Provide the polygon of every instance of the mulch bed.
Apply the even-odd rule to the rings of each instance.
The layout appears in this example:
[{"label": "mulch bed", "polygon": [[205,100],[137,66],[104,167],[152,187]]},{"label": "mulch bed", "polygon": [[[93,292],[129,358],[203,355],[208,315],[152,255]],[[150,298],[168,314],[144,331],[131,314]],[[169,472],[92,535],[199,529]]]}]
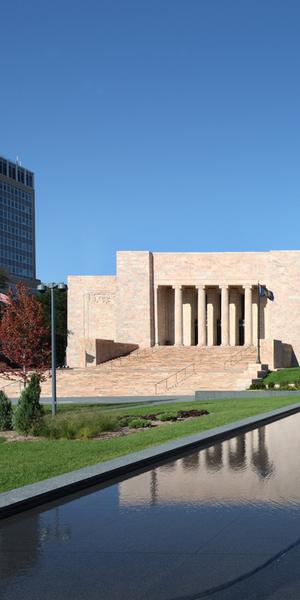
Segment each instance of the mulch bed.
[{"label": "mulch bed", "polygon": [[[189,410],[179,410],[172,420],[183,419],[187,419],[187,418],[204,416],[209,414],[210,413],[206,410],[202,410],[193,409]],[[160,419],[159,418],[162,413],[150,413],[152,414],[139,415],[138,418],[154,421],[159,421]],[[129,416],[128,414],[127,417]]]},{"label": "mulch bed", "polygon": [[45,439],[45,438],[29,435],[27,436],[16,433],[18,432],[12,431],[2,431],[1,430],[0,435],[1,438],[5,438],[6,442],[27,441],[31,442],[40,441],[41,439]]}]

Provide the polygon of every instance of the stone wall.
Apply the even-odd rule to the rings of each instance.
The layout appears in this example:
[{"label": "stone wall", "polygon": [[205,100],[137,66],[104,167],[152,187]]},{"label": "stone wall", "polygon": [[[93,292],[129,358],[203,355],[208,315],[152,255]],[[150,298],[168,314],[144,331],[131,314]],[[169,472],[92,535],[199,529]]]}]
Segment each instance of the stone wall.
[{"label": "stone wall", "polygon": [[292,346],[295,355],[293,359],[294,363],[300,363],[300,251],[273,251],[269,253],[270,261],[269,275],[270,287],[273,291],[275,295],[275,302],[268,302],[268,309],[266,313],[270,338],[278,339]]},{"label": "stone wall", "polygon": [[149,252],[117,252],[117,308],[116,341],[137,344],[140,346],[152,346],[154,338],[154,331],[153,314],[154,308],[152,270],[152,254]]},{"label": "stone wall", "polygon": [[114,340],[116,335],[115,299],[116,295],[116,278],[109,276],[70,276],[68,279],[68,333],[67,364],[71,367],[78,367],[91,366],[96,364],[96,339],[107,339]]},{"label": "stone wall", "polygon": [[129,344],[114,342],[111,340],[104,340],[96,339],[96,364],[100,364],[118,357],[127,356],[133,351],[138,349],[138,346],[134,344]]}]

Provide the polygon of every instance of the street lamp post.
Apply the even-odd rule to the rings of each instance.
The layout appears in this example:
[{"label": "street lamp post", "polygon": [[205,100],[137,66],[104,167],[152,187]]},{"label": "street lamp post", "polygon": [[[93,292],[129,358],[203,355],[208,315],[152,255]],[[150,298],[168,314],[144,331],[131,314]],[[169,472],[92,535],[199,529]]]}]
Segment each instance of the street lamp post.
[{"label": "street lamp post", "polygon": [[55,416],[57,409],[56,384],[56,324],[55,301],[55,289],[62,291],[67,291],[67,285],[63,283],[55,283],[53,282],[46,285],[45,284],[41,284],[37,286],[37,290],[41,293],[45,293],[49,288],[51,296],[51,359],[52,381],[52,416]]}]

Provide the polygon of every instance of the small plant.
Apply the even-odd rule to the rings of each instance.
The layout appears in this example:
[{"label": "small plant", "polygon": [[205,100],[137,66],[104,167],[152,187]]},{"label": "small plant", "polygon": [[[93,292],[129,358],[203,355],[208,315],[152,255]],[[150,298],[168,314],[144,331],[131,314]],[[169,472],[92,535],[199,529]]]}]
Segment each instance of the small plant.
[{"label": "small plant", "polygon": [[119,423],[120,427],[127,427],[129,422],[132,418],[131,416],[123,416],[119,418]]},{"label": "small plant", "polygon": [[83,426],[82,426],[77,433],[77,436],[75,436],[79,439],[89,439],[93,437],[94,437],[94,433],[92,429],[87,425]]},{"label": "small plant", "polygon": [[271,382],[268,383],[268,388],[269,390],[273,390],[275,386],[275,383],[271,381]]},{"label": "small plant", "polygon": [[291,388],[287,382],[283,383],[282,381],[280,384],[280,388],[278,388],[282,391],[291,391],[292,388]]},{"label": "small plant", "polygon": [[0,394],[0,431],[12,430],[12,407],[11,402],[3,391],[1,389]]},{"label": "small plant", "polygon": [[295,382],[295,387],[296,389],[300,389],[300,380],[295,380],[294,384]]},{"label": "small plant", "polygon": [[134,419],[138,419],[144,421],[156,421],[161,416],[157,414],[159,413],[153,413],[149,414],[144,414],[137,417],[138,416],[126,415],[122,416],[118,419],[120,427],[125,427],[130,426],[131,428],[131,421]]},{"label": "small plant", "polygon": [[33,374],[27,387],[23,390],[13,417],[13,421],[14,429],[19,433],[27,435],[29,434],[38,435],[41,427],[43,412],[43,408],[39,402],[41,389],[40,386],[40,379],[37,374]]},{"label": "small plant", "polygon": [[169,412],[164,412],[159,415],[159,419],[164,422],[167,421],[176,421],[177,419],[177,415],[173,413]]},{"label": "small plant", "polygon": [[128,420],[128,425],[130,428],[134,428],[134,429],[151,427],[151,421],[149,420],[134,417]]},{"label": "small plant", "polygon": [[255,382],[257,383],[252,383],[249,387],[250,390],[257,390],[266,389],[266,384],[263,382]]},{"label": "small plant", "polygon": [[206,415],[208,415],[210,413],[206,410],[191,409],[189,410],[182,410],[178,411],[177,416],[177,417],[186,419],[186,418],[203,416]]}]

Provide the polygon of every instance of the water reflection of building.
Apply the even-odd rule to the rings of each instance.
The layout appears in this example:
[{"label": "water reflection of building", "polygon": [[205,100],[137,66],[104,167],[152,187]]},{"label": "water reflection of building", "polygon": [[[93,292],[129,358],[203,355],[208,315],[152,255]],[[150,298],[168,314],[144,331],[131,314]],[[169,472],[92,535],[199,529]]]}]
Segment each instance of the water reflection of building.
[{"label": "water reflection of building", "polygon": [[6,590],[19,575],[31,569],[37,562],[39,557],[40,541],[40,522],[39,515],[33,515],[29,518],[25,518],[21,515],[2,522],[0,532],[0,569],[1,593],[4,594]]},{"label": "water reflection of building", "polygon": [[261,427],[258,431],[258,445],[252,449],[252,456],[251,458],[253,466],[262,479],[266,478],[271,476],[274,470],[274,465],[270,460],[267,446],[266,441],[266,427]]},{"label": "water reflection of building", "polygon": [[61,517],[61,509],[57,507],[44,514],[37,513],[27,514],[21,514],[2,522],[0,532],[0,572],[1,590],[2,594],[14,584],[17,580],[36,568],[41,558],[43,551],[47,542],[59,541],[63,543],[68,542],[71,538],[71,527]]},{"label": "water reflection of building", "polygon": [[134,479],[125,481],[120,484],[120,504],[147,502],[158,503],[182,501],[192,502],[216,499],[235,502],[243,497],[260,501],[275,499],[280,502],[289,497],[300,498],[300,489],[293,475],[298,468],[298,456],[300,449],[300,440],[298,436],[299,420],[294,416],[236,437],[198,452],[193,452],[176,461],[165,464]]},{"label": "water reflection of building", "polygon": [[241,434],[234,440],[229,440],[228,445],[228,462],[231,469],[237,470],[245,468],[246,462],[246,438],[245,434]]}]

